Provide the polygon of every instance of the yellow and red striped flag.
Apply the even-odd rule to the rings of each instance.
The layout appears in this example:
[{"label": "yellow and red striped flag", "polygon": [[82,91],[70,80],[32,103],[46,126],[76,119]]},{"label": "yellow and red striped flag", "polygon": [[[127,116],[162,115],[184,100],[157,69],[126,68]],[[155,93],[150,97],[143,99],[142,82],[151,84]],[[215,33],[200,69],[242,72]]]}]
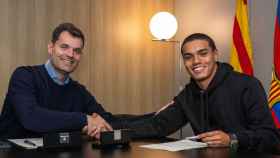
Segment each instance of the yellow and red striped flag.
[{"label": "yellow and red striped flag", "polygon": [[269,96],[268,102],[269,100],[269,105],[273,118],[275,124],[277,128],[280,128],[280,59],[279,61],[280,57],[280,4],[278,0],[277,12],[275,20],[274,40],[274,69],[272,73],[272,79],[270,87]]},{"label": "yellow and red striped flag", "polygon": [[237,0],[236,3],[236,12],[234,21],[233,32],[233,41],[230,60],[230,64],[233,66],[235,70],[249,75],[253,75],[253,59],[252,48],[249,30],[248,17],[247,4],[247,0]]}]

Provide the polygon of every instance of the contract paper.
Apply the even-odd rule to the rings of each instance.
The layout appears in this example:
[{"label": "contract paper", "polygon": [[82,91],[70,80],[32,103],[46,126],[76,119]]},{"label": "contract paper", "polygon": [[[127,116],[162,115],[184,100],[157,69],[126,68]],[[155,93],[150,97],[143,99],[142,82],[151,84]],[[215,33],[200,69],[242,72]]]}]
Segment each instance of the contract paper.
[{"label": "contract paper", "polygon": [[172,142],[171,142],[155,144],[141,145],[140,147],[152,149],[157,149],[161,150],[174,151],[172,152],[176,151],[187,150],[191,149],[202,148],[207,147],[207,144],[205,143],[194,141],[186,139],[181,140]]}]

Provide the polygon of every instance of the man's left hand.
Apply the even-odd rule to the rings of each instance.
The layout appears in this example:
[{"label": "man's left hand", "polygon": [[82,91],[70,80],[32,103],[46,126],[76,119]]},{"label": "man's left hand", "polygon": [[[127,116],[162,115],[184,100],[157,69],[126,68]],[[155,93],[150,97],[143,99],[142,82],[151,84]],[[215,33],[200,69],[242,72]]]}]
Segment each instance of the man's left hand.
[{"label": "man's left hand", "polygon": [[220,130],[216,130],[214,131],[206,132],[198,135],[198,136],[202,141],[202,142],[206,143],[211,147],[228,147],[230,144],[230,136],[226,133]]}]

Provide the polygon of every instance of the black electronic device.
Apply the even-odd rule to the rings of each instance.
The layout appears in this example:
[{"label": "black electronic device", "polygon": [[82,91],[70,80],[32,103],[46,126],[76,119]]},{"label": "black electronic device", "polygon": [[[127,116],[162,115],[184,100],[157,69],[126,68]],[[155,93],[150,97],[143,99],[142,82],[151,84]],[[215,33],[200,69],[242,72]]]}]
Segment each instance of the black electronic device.
[{"label": "black electronic device", "polygon": [[48,133],[43,136],[43,147],[46,148],[52,148],[69,147],[81,147],[82,143],[82,136],[81,132],[59,132],[57,133]]},{"label": "black electronic device", "polygon": [[93,147],[101,148],[112,147],[123,147],[128,146],[131,139],[130,136],[130,131],[126,129],[120,129],[122,130],[117,130],[102,132],[100,134],[100,140],[93,143]]}]

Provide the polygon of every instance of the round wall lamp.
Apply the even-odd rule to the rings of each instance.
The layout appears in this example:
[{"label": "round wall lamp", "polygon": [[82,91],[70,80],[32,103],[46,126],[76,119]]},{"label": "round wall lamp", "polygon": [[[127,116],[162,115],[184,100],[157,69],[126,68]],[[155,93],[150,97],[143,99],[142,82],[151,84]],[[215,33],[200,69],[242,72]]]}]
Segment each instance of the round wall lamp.
[{"label": "round wall lamp", "polygon": [[151,33],[156,39],[157,40],[168,40],[172,38],[175,34],[177,31],[177,29],[178,25],[175,16],[168,12],[158,12],[151,18],[149,26]]}]

